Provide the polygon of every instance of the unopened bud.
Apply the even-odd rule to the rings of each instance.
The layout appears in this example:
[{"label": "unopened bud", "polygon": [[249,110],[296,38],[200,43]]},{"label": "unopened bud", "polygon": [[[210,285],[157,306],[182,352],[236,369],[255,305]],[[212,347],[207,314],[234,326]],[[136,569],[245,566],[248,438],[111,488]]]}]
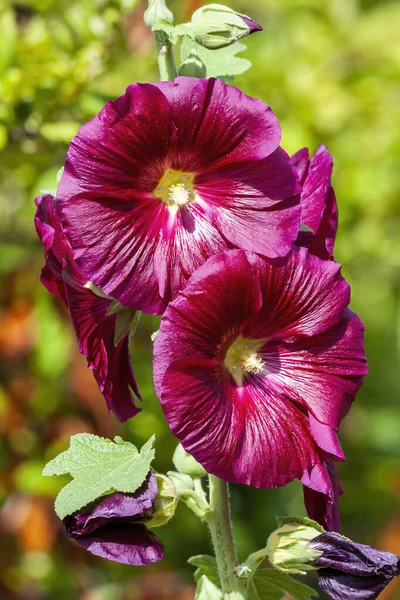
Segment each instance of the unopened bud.
[{"label": "unopened bud", "polygon": [[209,49],[218,49],[229,45],[254,32],[262,30],[262,27],[256,23],[250,18],[237,12],[226,6],[219,4],[210,4],[202,7],[195,11],[191,21],[192,29],[196,42]]},{"label": "unopened bud", "polygon": [[147,9],[144,14],[144,20],[146,25],[150,28],[154,27],[161,21],[165,21],[169,23],[173,23],[174,18],[172,12],[167,8],[165,0],[149,0],[149,5]]},{"label": "unopened bud", "polygon": [[[308,545],[308,542],[321,534],[321,529],[318,525],[314,526],[312,521],[308,519],[304,519],[305,523],[298,522],[291,523],[287,522],[273,532],[268,539],[267,544],[267,553],[270,562],[278,569],[288,573],[299,574],[304,574],[308,571],[315,570],[319,570],[311,562],[320,556],[321,552],[315,550]],[[300,521],[303,519],[296,519],[296,521]]]},{"label": "unopened bud", "polygon": [[194,479],[199,479],[207,475],[207,473],[203,467],[188,453],[184,449],[179,443],[173,455],[173,462],[177,471],[188,475]]}]

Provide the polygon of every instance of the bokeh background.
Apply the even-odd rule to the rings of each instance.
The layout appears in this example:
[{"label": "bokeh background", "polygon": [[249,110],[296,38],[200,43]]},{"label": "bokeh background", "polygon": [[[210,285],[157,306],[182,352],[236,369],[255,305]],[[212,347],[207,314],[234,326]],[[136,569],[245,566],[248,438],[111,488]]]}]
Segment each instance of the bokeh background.
[{"label": "bokeh background", "polygon": [[[38,283],[44,255],[33,228],[34,198],[41,190],[54,188],[56,173],[63,164],[69,142],[80,126],[100,110],[106,100],[120,95],[131,81],[154,81],[158,79],[152,36],[143,23],[144,4],[131,0],[24,0],[3,2],[0,12],[0,428],[0,596],[2,600],[188,600],[193,598],[192,569],[186,562],[190,555],[211,550],[206,529],[183,505],[171,524],[159,531],[167,547],[164,562],[139,570],[96,559],[67,540],[53,511],[53,500],[62,482],[40,476],[44,463],[66,447],[72,434],[85,431],[112,437],[118,433],[140,445],[156,432],[156,469],[169,470],[174,443],[154,394],[151,375],[151,333],[157,329],[157,318],[143,318],[133,343],[134,364],[144,399],[144,411],[124,427],[110,414],[78,348],[65,308]],[[314,151],[320,142],[327,144],[335,159],[334,184],[339,202],[340,222],[335,255],[352,286],[352,307],[365,321],[370,374],[341,430],[341,439],[348,461],[338,467],[345,491],[342,501],[343,532],[350,537],[400,554],[400,412],[399,408],[400,254],[400,3],[381,0],[260,0],[252,5],[232,0],[229,6],[251,15],[265,30],[246,40],[253,68],[235,81],[244,92],[267,101],[282,121],[284,146],[290,154],[305,145]],[[258,490],[237,486],[232,490],[234,525],[240,559],[264,544],[277,515],[303,514],[301,486],[296,482],[283,489]],[[170,2],[178,22],[188,20],[200,1]],[[388,587],[380,598],[388,600],[400,599],[399,580]]]}]

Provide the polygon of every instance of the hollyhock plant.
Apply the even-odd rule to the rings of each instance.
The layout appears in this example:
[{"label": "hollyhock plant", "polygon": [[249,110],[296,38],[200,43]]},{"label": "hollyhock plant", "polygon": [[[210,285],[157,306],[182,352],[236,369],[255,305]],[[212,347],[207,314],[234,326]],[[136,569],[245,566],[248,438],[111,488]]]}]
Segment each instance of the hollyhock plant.
[{"label": "hollyhock plant", "polygon": [[163,556],[163,545],[160,539],[148,529],[143,521],[152,516],[158,489],[155,474],[151,473],[138,491],[132,494],[114,493],[102,499],[93,506],[65,518],[64,523],[68,535],[76,541],[79,545],[93,554],[113,561],[136,566],[141,566],[160,561]]},{"label": "hollyhock plant", "polygon": [[42,271],[41,278],[42,283],[52,294],[62,298],[69,310],[77,337],[81,353],[86,356],[88,363],[105,398],[109,409],[123,422],[141,410],[135,405],[134,394],[140,399],[140,394],[130,360],[129,347],[129,336],[135,313],[125,308],[106,296],[101,297],[85,286],[87,282],[72,259],[72,252],[61,225],[58,204],[51,195],[43,195],[36,199],[37,208],[35,223],[38,234],[45,248],[46,263]]},{"label": "hollyhock plant", "polygon": [[325,259],[333,259],[333,251],[338,221],[338,214],[335,194],[331,184],[331,177],[333,166],[332,157],[325,146],[321,144],[310,160],[308,148],[303,148],[291,157],[292,162],[298,174],[302,186],[301,201],[301,223],[299,236],[296,241],[297,245],[307,247],[311,253]]},{"label": "hollyhock plant", "polygon": [[361,321],[348,307],[350,291],[335,262],[322,260],[300,247],[284,259],[270,260],[242,251],[229,251],[212,258],[193,274],[186,287],[168,307],[163,316],[154,349],[154,375],[156,390],[171,429],[188,452],[209,472],[227,481],[261,487],[282,486],[297,477],[307,486],[321,494],[331,505],[324,516],[329,520],[335,495],[334,485],[325,466],[327,456],[340,460],[344,459],[336,433],[342,418],[346,414],[367,370],[362,340],[363,328]]},{"label": "hollyhock plant", "polygon": [[313,565],[323,567],[318,573],[318,580],[320,588],[334,600],[375,600],[395,576],[400,576],[400,557],[390,552],[380,551],[372,547],[354,542],[349,539],[334,533],[324,532],[307,543],[309,547],[318,552],[319,556],[313,559]]},{"label": "hollyhock plant", "polygon": [[72,247],[74,260],[86,278],[125,306],[159,315],[184,285],[189,276],[211,256],[231,248],[240,248],[272,257],[286,256],[298,234],[300,221],[299,186],[295,170],[286,154],[279,146],[281,131],[277,118],[266,104],[216,79],[205,80],[189,77],[177,77],[174,81],[155,84],[131,84],[123,96],[107,104],[94,119],[82,127],[71,143],[57,194],[65,233]]}]

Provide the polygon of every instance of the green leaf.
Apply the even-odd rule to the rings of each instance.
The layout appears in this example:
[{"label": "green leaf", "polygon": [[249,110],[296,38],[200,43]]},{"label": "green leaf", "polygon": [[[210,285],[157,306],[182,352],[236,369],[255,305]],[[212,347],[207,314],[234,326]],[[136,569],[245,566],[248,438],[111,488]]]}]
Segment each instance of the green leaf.
[{"label": "green leaf", "polygon": [[251,61],[237,56],[238,53],[248,49],[244,43],[236,42],[226,47],[214,50],[206,49],[186,36],[182,41],[181,48],[181,60],[183,64],[194,49],[196,58],[200,62],[205,66],[206,72],[205,77],[216,77],[226,81],[233,81],[235,76],[243,73],[251,67]]},{"label": "green leaf", "polygon": [[59,455],[47,464],[43,471],[43,475],[47,476],[69,474],[74,478],[59,493],[55,502],[55,510],[58,516],[62,519],[80,509],[104,495],[115,491],[127,493],[133,493],[142,485],[150,470],[150,466],[155,454],[153,446],[154,442],[154,436],[138,451],[134,445],[116,437],[114,442],[91,434],[84,433],[72,436],[69,449]]},{"label": "green leaf", "polygon": [[216,560],[213,556],[205,555],[198,555],[191,557],[188,561],[188,563],[197,568],[194,574],[195,581],[199,582],[202,577],[206,577],[209,581],[218,586],[220,585],[218,570]]},{"label": "green leaf", "polygon": [[318,597],[317,592],[308,586],[292,578],[285,573],[272,569],[260,569],[255,573],[254,577],[250,580],[248,590],[248,600],[281,600],[287,593],[297,600],[308,600],[313,597]]},{"label": "green leaf", "polygon": [[197,586],[194,600],[223,600],[223,594],[221,590],[204,575],[199,579]]}]

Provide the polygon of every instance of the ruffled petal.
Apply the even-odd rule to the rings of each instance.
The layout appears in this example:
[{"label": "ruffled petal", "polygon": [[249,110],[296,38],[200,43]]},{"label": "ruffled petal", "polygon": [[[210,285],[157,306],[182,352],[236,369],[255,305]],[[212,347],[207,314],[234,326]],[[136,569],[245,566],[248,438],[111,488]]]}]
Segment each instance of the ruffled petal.
[{"label": "ruffled petal", "polygon": [[206,470],[223,479],[235,483],[243,483],[256,487],[268,487],[281,486],[298,477],[318,460],[318,455],[308,427],[307,417],[297,406],[283,397],[271,397],[263,390],[262,383],[256,378],[241,388],[237,388],[228,380],[221,385],[214,361],[182,359],[172,363],[163,378],[161,402],[172,432],[181,442],[183,446]]},{"label": "ruffled petal", "polygon": [[337,264],[309,256],[304,248],[282,261],[273,261],[242,251],[229,251],[212,258],[195,272],[184,289],[165,311],[154,347],[154,375],[155,387],[171,429],[185,447],[208,471],[228,480],[259,486],[283,485],[295,477],[304,478],[304,483],[334,501],[332,485],[321,458],[324,453],[344,459],[336,435],[336,427],[347,410],[365,371],[365,362],[362,344],[362,327],[354,314],[347,310],[348,286],[340,276]]},{"label": "ruffled petal", "polygon": [[177,134],[174,140],[172,168],[196,172],[211,166],[215,167],[245,160],[259,160],[267,157],[278,147],[281,137],[281,129],[277,118],[268,105],[257,99],[249,97],[233,86],[228,86],[218,79],[211,78],[207,80],[188,77],[179,77],[170,82],[162,82],[156,84],[170,102],[173,122],[177,129]]},{"label": "ruffled petal", "polygon": [[114,339],[117,314],[106,315],[112,301],[97,296],[91,291],[81,286],[70,264],[64,271],[68,284],[66,288],[68,306],[79,344],[81,353],[86,356],[89,366],[92,370],[101,391],[106,399],[108,409],[115,414],[120,421],[124,421],[136,415],[141,409],[135,405],[134,394],[141,399],[130,358],[129,347],[129,333],[125,336],[115,345]]},{"label": "ruffled petal", "polygon": [[[346,308],[340,321],[325,332],[311,337],[297,337],[291,341],[275,342],[268,341],[259,351],[269,371],[266,377],[270,389],[289,396],[300,404],[305,405],[321,424],[325,424],[334,429],[338,428],[342,419],[347,413],[367,371],[363,341],[364,328],[358,316],[349,309]],[[312,425],[316,430],[318,424],[313,420]],[[334,455],[335,451],[325,449]]]},{"label": "ruffled petal", "polygon": [[292,252],[286,259],[276,262],[265,260],[253,254],[249,254],[249,261],[263,289],[263,300],[262,317],[254,323],[249,323],[245,334],[251,337],[290,341],[294,336],[314,336],[327,330],[337,324],[350,299],[350,287],[340,274],[340,265],[331,261],[322,261],[318,258],[309,254],[306,249],[300,248]]},{"label": "ruffled petal", "polygon": [[[155,85],[135,84],[129,86],[125,94],[113,102],[109,102],[94,119],[82,127],[71,143],[57,195],[63,221],[63,229],[73,249],[73,258],[84,276],[125,306],[154,314],[162,313],[169,301],[175,297],[193,271],[212,255],[233,247],[241,247],[274,257],[286,255],[298,234],[300,207],[299,187],[296,174],[287,155],[278,147],[281,133],[277,119],[268,106],[215,79],[206,80],[182,77]],[[155,195],[155,191],[170,169],[191,174],[195,195],[186,206]]]},{"label": "ruffled petal", "polygon": [[198,195],[207,208],[210,218],[217,228],[233,246],[264,254],[269,257],[284,256],[288,253],[297,235],[300,221],[299,187],[296,175],[284,152],[279,148],[267,158],[259,161],[249,161],[220,168],[198,175],[195,181]]},{"label": "ruffled petal", "polygon": [[79,545],[93,554],[112,561],[135,566],[144,566],[159,561],[163,558],[163,545],[160,539],[150,531],[142,523],[114,523],[96,530],[96,532],[87,536],[72,536]]},{"label": "ruffled petal", "polygon": [[332,569],[321,569],[318,573],[318,583],[321,589],[333,600],[376,600],[380,594],[390,581],[383,575],[378,575],[363,577],[359,577],[351,575]]},{"label": "ruffled petal", "polygon": [[338,221],[338,215],[335,195],[331,185],[331,177],[333,166],[333,160],[325,146],[321,145],[308,163],[308,149],[302,149],[292,157],[292,162],[296,169],[303,187],[301,198],[301,223],[310,230],[300,232],[295,244],[307,247],[311,253],[323,259],[332,259]]},{"label": "ruffled petal", "polygon": [[328,531],[340,531],[339,497],[343,494],[343,489],[338,477],[334,461],[327,455],[321,457],[321,462],[317,463],[309,472],[303,474],[301,478],[303,485],[304,501],[308,516],[312,519],[316,521]]}]

